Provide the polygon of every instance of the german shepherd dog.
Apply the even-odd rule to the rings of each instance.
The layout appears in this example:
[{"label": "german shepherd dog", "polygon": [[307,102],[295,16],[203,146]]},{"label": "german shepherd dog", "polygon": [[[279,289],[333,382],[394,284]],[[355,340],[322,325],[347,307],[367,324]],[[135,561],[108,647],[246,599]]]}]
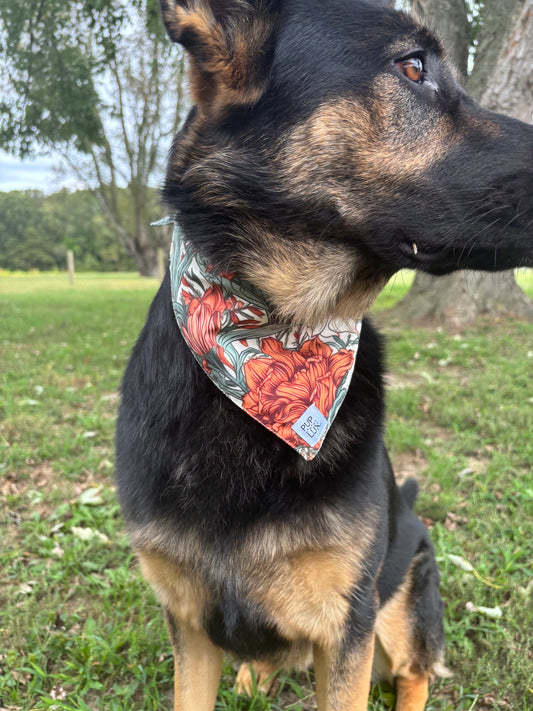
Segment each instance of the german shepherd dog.
[{"label": "german shepherd dog", "polygon": [[[533,264],[533,127],[482,109],[466,95],[435,34],[385,3],[344,0],[160,0],[167,35],[188,50],[193,107],[170,152],[163,196],[185,238],[216,270],[234,272],[263,295],[279,322],[305,325],[362,316],[392,275],[405,267],[439,275],[466,268],[492,271]],[[417,484],[396,485],[383,441],[384,410],[382,344],[371,323],[364,318],[351,385],[318,454],[310,462],[222,394],[198,364],[175,322],[168,273],[155,299],[124,376],[118,424],[116,473],[120,500],[141,569],[163,604],[175,658],[175,711],[211,711],[215,704],[224,650],[244,660],[237,678],[237,690],[250,692],[254,680],[267,689],[278,668],[314,663],[318,711],[366,710],[372,672],[395,683],[398,711],[422,711],[430,682],[443,662],[442,604],[433,550],[424,526],[412,511]]]}]

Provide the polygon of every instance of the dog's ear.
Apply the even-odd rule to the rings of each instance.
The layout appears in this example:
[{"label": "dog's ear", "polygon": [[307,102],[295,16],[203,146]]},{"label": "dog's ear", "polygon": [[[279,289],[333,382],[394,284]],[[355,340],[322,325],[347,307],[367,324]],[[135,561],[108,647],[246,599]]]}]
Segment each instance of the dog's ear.
[{"label": "dog's ear", "polygon": [[189,53],[191,62],[191,88],[194,100],[202,112],[209,114],[215,113],[227,106],[241,106],[255,104],[263,93],[267,83],[275,47],[276,19],[280,0],[160,0],[162,16],[169,37],[175,42],[182,44]]}]

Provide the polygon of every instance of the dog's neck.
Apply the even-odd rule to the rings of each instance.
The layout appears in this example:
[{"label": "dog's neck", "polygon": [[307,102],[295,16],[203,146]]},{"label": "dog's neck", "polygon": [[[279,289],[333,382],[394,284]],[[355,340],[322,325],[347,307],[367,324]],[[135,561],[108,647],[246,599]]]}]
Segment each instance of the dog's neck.
[{"label": "dog's neck", "polygon": [[198,363],[217,387],[249,415],[278,436],[308,461],[317,454],[347,392],[355,364],[361,325],[360,321],[328,321],[315,328],[280,322],[263,293],[251,284],[232,273],[218,272],[182,235],[175,224],[171,253],[171,273],[172,299],[175,316],[183,336]]}]

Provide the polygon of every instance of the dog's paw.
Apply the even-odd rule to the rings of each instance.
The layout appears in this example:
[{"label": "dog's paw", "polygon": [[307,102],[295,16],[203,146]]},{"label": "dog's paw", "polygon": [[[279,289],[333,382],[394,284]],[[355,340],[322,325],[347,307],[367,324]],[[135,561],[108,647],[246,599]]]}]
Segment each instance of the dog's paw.
[{"label": "dog's paw", "polygon": [[277,668],[269,663],[256,661],[251,663],[244,663],[241,665],[236,678],[235,687],[237,693],[247,695],[251,697],[255,694],[256,690],[268,695],[274,695],[279,685],[277,681]]}]

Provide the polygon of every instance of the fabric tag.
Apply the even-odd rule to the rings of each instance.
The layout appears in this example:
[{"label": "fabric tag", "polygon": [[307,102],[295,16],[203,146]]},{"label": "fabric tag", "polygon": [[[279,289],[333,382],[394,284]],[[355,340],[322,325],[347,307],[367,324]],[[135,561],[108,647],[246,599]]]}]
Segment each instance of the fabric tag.
[{"label": "fabric tag", "polygon": [[327,425],[327,420],[315,406],[311,404],[293,427],[294,431],[311,446],[315,446],[319,441]]}]

